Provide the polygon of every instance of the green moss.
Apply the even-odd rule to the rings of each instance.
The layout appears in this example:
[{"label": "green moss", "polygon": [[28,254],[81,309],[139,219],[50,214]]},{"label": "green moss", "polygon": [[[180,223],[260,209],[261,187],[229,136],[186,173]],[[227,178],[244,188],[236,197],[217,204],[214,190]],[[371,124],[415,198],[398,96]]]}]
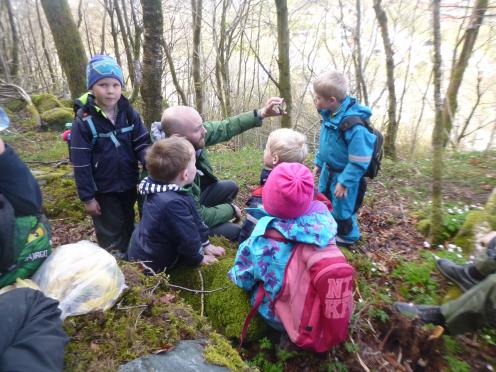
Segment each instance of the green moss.
[{"label": "green moss", "polygon": [[61,168],[66,171],[62,177],[54,177],[44,180],[47,182],[40,182],[43,196],[43,203],[46,213],[49,218],[65,218],[69,221],[79,222],[85,218],[84,208],[77,195],[76,190],[75,182],[70,173],[69,166]]},{"label": "green moss", "polygon": [[210,340],[207,346],[204,351],[204,356],[206,360],[210,363],[219,365],[224,366],[228,368],[232,371],[243,371],[248,369],[248,367],[243,361],[240,356],[224,338],[215,333],[210,333]]},{"label": "green moss", "polygon": [[63,106],[62,105],[57,99],[54,95],[47,93],[41,93],[43,94],[34,95],[30,96],[33,103],[36,107],[39,113],[43,113],[47,111],[51,110],[55,108],[60,108]]},{"label": "green moss", "polygon": [[430,219],[429,219],[425,218],[427,219],[422,219],[418,221],[416,225],[416,229],[424,236],[428,236],[430,231],[430,225],[431,227]]},{"label": "green moss", "polygon": [[67,108],[56,108],[46,111],[41,114],[41,118],[48,128],[61,131],[65,129],[65,124],[72,121],[74,115],[72,110]]},{"label": "green moss", "polygon": [[21,99],[13,99],[15,100],[11,100],[3,104],[6,109],[12,112],[17,112],[25,108],[27,104],[26,101],[25,101]]},{"label": "green moss", "polygon": [[[243,290],[234,285],[227,275],[228,270],[232,267],[236,251],[234,247],[224,240],[214,240],[214,244],[221,245],[226,248],[226,257],[221,259],[219,263],[213,265],[197,267],[179,267],[170,272],[171,282],[192,289],[202,289],[200,274],[203,279],[203,290],[223,289],[210,293],[204,293],[204,313],[217,331],[230,338],[238,339],[240,335],[245,318],[251,308],[249,304],[249,295]],[[267,326],[263,319],[257,315],[252,319],[246,339],[248,342],[260,338],[267,330]],[[201,295],[186,291],[181,291],[181,296],[199,312],[201,308]]]},{"label": "green moss", "polygon": [[[150,354],[155,351],[169,348],[183,338],[194,339],[207,337],[211,330],[205,320],[197,315],[180,298],[176,297],[169,292],[168,279],[163,273],[153,278],[143,275],[137,265],[128,263],[121,263],[121,267],[126,278],[126,282],[129,287],[118,301],[118,304],[108,311],[67,318],[64,323],[64,328],[70,337],[70,341],[65,351],[65,370],[77,371],[98,370],[117,370],[118,366],[133,359]],[[226,353],[226,359],[236,361],[231,351],[227,347],[218,354]]]},{"label": "green moss", "polygon": [[69,99],[60,99],[59,101],[62,106],[62,107],[69,108],[72,110],[74,106],[74,104],[73,100]]}]

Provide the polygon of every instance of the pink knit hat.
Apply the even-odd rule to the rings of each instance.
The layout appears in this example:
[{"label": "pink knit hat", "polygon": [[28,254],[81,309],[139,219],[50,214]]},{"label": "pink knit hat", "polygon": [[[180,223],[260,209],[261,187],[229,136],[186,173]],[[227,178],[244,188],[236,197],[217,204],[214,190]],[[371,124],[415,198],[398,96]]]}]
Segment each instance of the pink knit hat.
[{"label": "pink knit hat", "polygon": [[265,184],[262,194],[263,206],[266,211],[273,216],[285,219],[295,218],[304,214],[309,207],[314,195],[314,182],[312,174],[308,168],[301,164],[297,163],[281,163],[272,170]]}]

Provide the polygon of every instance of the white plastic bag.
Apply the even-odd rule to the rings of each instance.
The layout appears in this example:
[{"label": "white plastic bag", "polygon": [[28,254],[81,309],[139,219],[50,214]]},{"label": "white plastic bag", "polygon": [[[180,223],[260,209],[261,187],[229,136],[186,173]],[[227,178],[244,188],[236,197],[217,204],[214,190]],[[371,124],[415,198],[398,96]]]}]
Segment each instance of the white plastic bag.
[{"label": "white plastic bag", "polygon": [[67,244],[54,249],[52,254],[47,258],[34,275],[32,279],[46,296],[56,299],[60,302],[59,308],[62,312],[61,318],[64,319],[68,316],[79,315],[98,310],[104,311],[112,307],[119,296],[126,287],[124,276],[113,256],[97,245],[88,241],[81,241],[74,244]]}]

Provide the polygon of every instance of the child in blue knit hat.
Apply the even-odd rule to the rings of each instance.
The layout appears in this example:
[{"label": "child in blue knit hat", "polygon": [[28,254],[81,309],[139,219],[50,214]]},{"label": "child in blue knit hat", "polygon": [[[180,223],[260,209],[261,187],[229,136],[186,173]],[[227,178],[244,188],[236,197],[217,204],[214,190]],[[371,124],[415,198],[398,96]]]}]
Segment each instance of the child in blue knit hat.
[{"label": "child in blue knit hat", "polygon": [[138,160],[144,165],[145,151],[149,144],[149,135],[138,113],[134,110],[126,97],[122,96],[124,81],[121,68],[111,56],[97,55],[92,58],[87,66],[86,75],[88,92],[75,101],[76,116],[72,127],[71,140],[71,155],[78,194],[85,207],[86,212],[92,217],[99,246],[109,250],[126,251],[134,226],[134,206],[137,197],[138,169]]}]

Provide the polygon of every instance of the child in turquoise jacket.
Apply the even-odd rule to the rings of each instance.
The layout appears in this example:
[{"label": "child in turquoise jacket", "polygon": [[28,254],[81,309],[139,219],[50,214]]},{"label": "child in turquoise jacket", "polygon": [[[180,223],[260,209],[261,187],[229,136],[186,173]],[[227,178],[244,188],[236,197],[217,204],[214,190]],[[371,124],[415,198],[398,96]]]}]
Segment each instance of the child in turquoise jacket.
[{"label": "child in turquoise jacket", "polygon": [[363,201],[367,185],[364,176],[371,160],[376,139],[375,135],[362,125],[355,125],[345,131],[339,129],[347,117],[357,116],[364,120],[369,119],[372,113],[368,107],[359,104],[356,98],[347,95],[347,83],[345,77],[340,73],[333,71],[320,76],[313,84],[315,94],[314,103],[322,118],[319,146],[315,160],[314,174],[319,177],[319,190],[331,200],[333,207],[332,214],[338,224],[337,243],[341,245],[351,245],[360,239],[360,232],[357,220],[357,213]]},{"label": "child in turquoise jacket", "polygon": [[[263,191],[263,208],[258,210],[260,217],[250,237],[241,244],[238,250],[234,265],[228,274],[232,281],[239,287],[248,291],[252,291],[252,302],[253,304],[258,281],[263,281],[266,295],[258,311],[271,326],[279,330],[284,329],[269,303],[276,297],[280,290],[283,282],[285,270],[296,242],[316,245],[323,248],[335,242],[336,224],[326,205],[319,201],[314,201],[314,186],[313,177],[309,169],[298,163],[281,163],[272,170],[265,184]],[[277,240],[264,236],[268,229],[276,229],[287,241]]]}]

